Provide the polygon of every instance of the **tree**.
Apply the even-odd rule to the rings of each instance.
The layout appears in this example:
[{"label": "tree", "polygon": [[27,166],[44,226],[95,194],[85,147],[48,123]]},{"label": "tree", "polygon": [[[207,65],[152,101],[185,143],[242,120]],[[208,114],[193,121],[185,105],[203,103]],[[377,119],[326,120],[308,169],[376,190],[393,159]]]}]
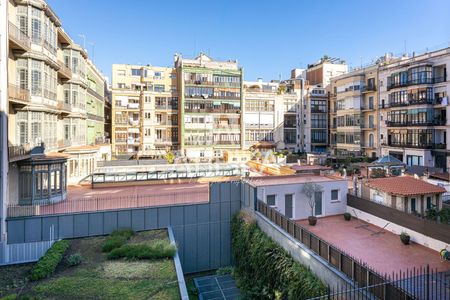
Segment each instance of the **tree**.
[{"label": "tree", "polygon": [[165,158],[169,164],[173,164],[174,162],[175,156],[173,152],[169,151],[165,154]]},{"label": "tree", "polygon": [[308,199],[308,203],[311,209],[311,216],[314,216],[315,199],[314,198],[316,192],[322,192],[323,190],[322,186],[319,185],[312,182],[307,182],[303,185],[302,189],[302,193],[306,195]]}]

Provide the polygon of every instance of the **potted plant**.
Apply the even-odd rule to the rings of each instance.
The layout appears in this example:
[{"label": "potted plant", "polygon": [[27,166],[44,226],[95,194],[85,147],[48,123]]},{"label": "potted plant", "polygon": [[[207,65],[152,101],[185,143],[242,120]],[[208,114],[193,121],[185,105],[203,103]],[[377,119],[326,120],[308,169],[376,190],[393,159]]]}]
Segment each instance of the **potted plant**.
[{"label": "potted plant", "polygon": [[408,233],[404,232],[403,231],[400,235],[400,239],[404,245],[408,245],[410,242],[410,235]]},{"label": "potted plant", "polygon": [[311,182],[307,182],[303,185],[302,189],[302,193],[306,195],[308,199],[308,203],[311,209],[311,213],[309,217],[308,218],[309,225],[314,226],[315,226],[317,222],[317,218],[314,214],[315,202],[315,194],[323,191],[322,187],[319,185]]},{"label": "potted plant", "polygon": [[345,212],[343,216],[345,217],[343,218],[347,221],[350,221],[351,219],[351,214],[347,212]]}]

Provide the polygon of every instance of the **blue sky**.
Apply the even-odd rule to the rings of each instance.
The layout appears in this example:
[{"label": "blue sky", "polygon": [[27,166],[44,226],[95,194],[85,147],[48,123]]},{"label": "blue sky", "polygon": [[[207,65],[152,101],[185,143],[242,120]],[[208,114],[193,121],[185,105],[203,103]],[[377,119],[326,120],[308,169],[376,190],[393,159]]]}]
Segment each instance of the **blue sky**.
[{"label": "blue sky", "polygon": [[78,34],[86,35],[86,47],[91,56],[93,51],[91,43],[95,43],[94,62],[109,77],[112,63],[148,64],[159,66],[173,66],[173,53],[181,53],[186,57],[192,57],[201,50],[218,59],[237,59],[244,68],[245,80],[254,80],[259,77],[268,80],[289,77],[291,69],[315,62],[324,54],[346,60],[350,66],[358,66],[361,62],[366,63],[387,52],[400,53],[405,49],[410,52],[438,46],[443,47],[450,45],[450,0],[372,1],[264,1],[229,0],[225,1],[201,0],[180,1],[110,0],[47,0],[50,5],[60,17],[64,28],[77,43],[84,43]]}]

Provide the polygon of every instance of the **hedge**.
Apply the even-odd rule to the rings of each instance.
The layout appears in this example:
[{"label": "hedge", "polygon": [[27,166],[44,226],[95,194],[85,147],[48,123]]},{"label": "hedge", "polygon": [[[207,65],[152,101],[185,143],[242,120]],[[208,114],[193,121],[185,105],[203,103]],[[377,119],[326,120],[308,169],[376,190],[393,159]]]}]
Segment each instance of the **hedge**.
[{"label": "hedge", "polygon": [[235,270],[234,274],[238,285],[246,298],[255,299],[306,299],[320,296],[326,294],[326,287],[308,268],[296,261],[282,248],[268,237],[263,231],[259,229],[254,220],[247,213],[241,212],[233,216],[232,225],[232,249],[235,265]]},{"label": "hedge", "polygon": [[65,240],[61,240],[54,243],[46,253],[39,260],[32,268],[31,273],[30,280],[34,281],[48,277],[52,275],[56,269],[56,268],[63,258],[64,254],[69,246],[69,242]]},{"label": "hedge", "polygon": [[116,230],[112,232],[110,236],[106,239],[102,247],[102,251],[105,252],[109,252],[124,245],[134,234],[134,231],[130,229],[119,229],[121,230]]},{"label": "hedge", "polygon": [[124,245],[119,248],[113,249],[108,255],[108,259],[117,259],[121,258],[136,259],[150,259],[171,258],[175,256],[177,250],[175,245],[166,240],[160,240],[162,241],[157,241],[150,245],[144,244],[138,244]]}]

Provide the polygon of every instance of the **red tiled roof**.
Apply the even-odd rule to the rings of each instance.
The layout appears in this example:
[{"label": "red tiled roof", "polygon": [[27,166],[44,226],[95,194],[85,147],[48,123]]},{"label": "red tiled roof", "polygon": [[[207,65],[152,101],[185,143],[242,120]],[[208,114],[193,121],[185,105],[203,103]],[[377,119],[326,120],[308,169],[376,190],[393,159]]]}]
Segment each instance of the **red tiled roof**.
[{"label": "red tiled roof", "polygon": [[408,176],[400,176],[398,177],[391,177],[383,178],[371,179],[365,182],[365,185],[371,188],[375,189],[391,194],[405,196],[440,193],[444,193],[446,190],[442,187],[428,183],[428,182]]}]

